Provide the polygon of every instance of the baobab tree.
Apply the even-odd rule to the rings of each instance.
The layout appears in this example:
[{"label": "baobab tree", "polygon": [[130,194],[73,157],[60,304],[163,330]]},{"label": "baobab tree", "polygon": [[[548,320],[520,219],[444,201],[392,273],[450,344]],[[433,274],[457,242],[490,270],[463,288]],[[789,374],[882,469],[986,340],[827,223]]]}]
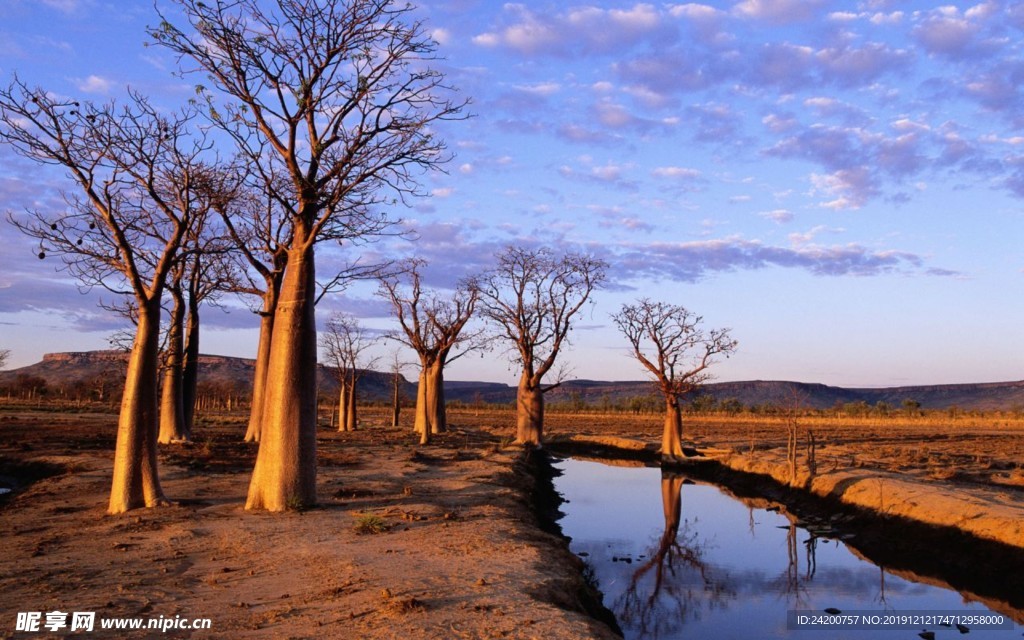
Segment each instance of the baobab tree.
[{"label": "baobab tree", "polygon": [[364,372],[375,365],[377,359],[365,360],[363,355],[375,342],[361,326],[352,314],[337,312],[331,315],[320,338],[326,360],[336,369],[339,385],[339,412],[338,431],[355,431],[358,423],[357,406],[357,385]]},{"label": "baobab tree", "polygon": [[39,257],[60,256],[63,270],[76,277],[84,287],[100,286],[130,298],[137,318],[118,424],[109,513],[119,513],[142,506],[155,506],[166,502],[158,477],[156,456],[160,319],[165,282],[177,258],[197,210],[202,209],[194,180],[208,169],[201,160],[209,146],[187,130],[195,114],[190,110],[170,114],[151,105],[146,98],[130,91],[125,106],[99,105],[60,98],[41,89],[32,89],[17,79],[0,91],[0,138],[19,154],[40,163],[62,167],[77,189],[64,193],[68,209],[59,217],[50,212],[30,211],[24,220],[8,214],[18,229],[39,240]]},{"label": "baobab tree", "polygon": [[237,163],[233,175],[240,177],[233,180],[229,174],[220,187],[221,193],[230,195],[214,200],[213,205],[237,251],[232,254],[237,257],[235,293],[256,296],[260,299],[260,307],[254,310],[260,320],[249,420],[244,438],[246,442],[259,442],[265,405],[267,375],[274,319],[285,269],[292,232],[291,219],[272,195],[287,188],[282,184],[269,193],[263,186],[262,178],[254,178],[247,169],[248,163]]},{"label": "baobab tree", "polygon": [[532,249],[510,246],[498,256],[498,265],[478,279],[480,314],[494,326],[497,337],[509,341],[514,361],[522,367],[517,392],[517,443],[540,446],[543,434],[544,393],[560,386],[566,371],[564,367],[559,370],[553,383],[544,384],[543,379],[553,368],[561,350],[568,342],[573,322],[589,300],[593,292],[605,280],[607,264],[600,259],[579,253],[569,253],[559,256],[546,248]]},{"label": "baobab tree", "polygon": [[414,428],[420,435],[420,444],[427,444],[432,434],[444,432],[447,427],[443,380],[444,366],[479,345],[480,331],[463,333],[472,316],[478,297],[478,288],[473,280],[462,281],[451,294],[422,290],[422,272],[426,265],[426,261],[415,259],[406,262],[402,275],[381,279],[378,295],[390,303],[400,328],[386,336],[416,351],[420,362]]},{"label": "baobab tree", "polygon": [[212,123],[230,138],[291,224],[285,270],[275,313],[268,368],[268,379],[259,450],[245,508],[277,511],[316,503],[316,401],[315,244],[327,237],[351,237],[380,228],[388,219],[379,209],[424,193],[416,175],[447,161],[449,154],[431,126],[438,121],[460,118],[464,103],[451,101],[443,75],[429,67],[438,46],[421,23],[411,20],[412,5],[395,5],[389,0],[205,0],[174,0],[188,24],[180,29],[165,15],[150,35],[157,43],[178,54],[189,72],[203,73],[213,88],[197,88],[207,103]]},{"label": "baobab tree", "polygon": [[696,389],[710,378],[709,367],[715,363],[716,356],[730,356],[739,344],[732,339],[729,328],[705,330],[702,326],[703,319],[680,305],[652,301],[645,298],[633,304],[624,304],[618,312],[612,315],[613,321],[630,343],[632,355],[651,375],[664,398],[666,409],[661,448],[662,459],[677,460],[684,458],[681,398]]},{"label": "baobab tree", "polygon": [[[224,291],[234,288],[236,277],[229,254],[233,248],[220,233],[221,228],[212,221],[208,208],[197,212],[186,244],[167,281],[166,288],[172,300],[166,332],[163,383],[161,389],[159,442],[163,444],[190,441],[192,432],[197,396],[200,329],[200,309],[203,303],[213,300]],[[204,198],[205,206],[209,207],[209,201]]]}]

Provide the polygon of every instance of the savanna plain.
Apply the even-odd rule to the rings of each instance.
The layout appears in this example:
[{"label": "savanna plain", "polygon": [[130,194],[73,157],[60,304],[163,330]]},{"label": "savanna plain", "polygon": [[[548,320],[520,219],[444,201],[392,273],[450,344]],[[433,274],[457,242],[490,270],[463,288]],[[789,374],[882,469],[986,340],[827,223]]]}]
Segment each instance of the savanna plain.
[{"label": "savanna plain", "polygon": [[[318,506],[282,514],[246,513],[243,506],[257,445],[243,442],[247,411],[205,412],[192,442],[160,447],[161,478],[172,505],[111,516],[106,514],[116,423],[114,410],[98,404],[76,406],[11,402],[0,406],[0,482],[12,490],[1,497],[0,637],[13,637],[18,612],[93,611],[101,618],[210,619],[210,629],[170,631],[172,637],[358,638],[610,638],[618,635],[600,620],[602,613],[582,566],[537,503],[545,488],[528,456],[510,441],[516,419],[511,408],[451,408],[449,431],[423,446],[410,425],[391,426],[383,408],[364,407],[357,432],[337,432],[325,416],[318,431]],[[1015,414],[928,413],[880,417],[840,417],[818,412],[805,415],[688,415],[685,430],[696,451],[734,471],[809,492],[815,483],[830,482],[832,500],[861,483],[870,494],[859,507],[882,519],[936,511],[934,526],[968,532],[967,539],[991,540],[985,527],[971,531],[971,522],[1004,516],[1019,523],[1024,483],[1024,418]],[[547,436],[555,452],[603,445],[609,451],[650,450],[660,438],[662,416],[655,414],[551,412],[546,417]],[[983,505],[987,516],[955,512],[965,504]],[[997,541],[1010,554],[1024,546],[1024,539]],[[965,549],[930,549],[931,554],[963,555]],[[1011,614],[1020,603],[996,603]],[[908,486],[921,492],[904,498]]]}]

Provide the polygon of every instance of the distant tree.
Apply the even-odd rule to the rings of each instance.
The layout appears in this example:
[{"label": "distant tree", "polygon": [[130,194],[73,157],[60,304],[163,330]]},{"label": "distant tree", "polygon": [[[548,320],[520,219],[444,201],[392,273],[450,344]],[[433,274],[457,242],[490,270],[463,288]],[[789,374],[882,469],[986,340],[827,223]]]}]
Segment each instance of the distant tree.
[{"label": "distant tree", "polygon": [[719,355],[727,357],[735,351],[738,343],[732,339],[728,329],[705,330],[701,326],[703,319],[681,306],[662,302],[657,302],[644,298],[633,304],[626,304],[611,318],[630,343],[633,357],[641,363],[654,379],[664,398],[666,411],[662,440],[661,455],[666,458],[679,459],[684,456],[682,447],[683,435],[680,399],[709,379],[708,369]]},{"label": "distant tree", "polygon": [[474,281],[463,282],[451,293],[425,291],[422,286],[422,271],[426,264],[423,260],[410,260],[405,263],[402,275],[382,278],[378,294],[390,304],[399,325],[399,330],[389,332],[388,337],[412,349],[418,356],[420,364],[414,427],[419,434],[421,444],[428,443],[432,434],[444,432],[447,426],[445,404],[443,374],[446,365],[479,345],[480,331],[468,333],[464,331],[473,314],[478,298],[478,290]]},{"label": "distant tree", "polygon": [[497,338],[510,342],[514,361],[522,368],[517,391],[517,443],[539,446],[543,437],[544,394],[561,385],[567,370],[564,366],[556,373],[556,380],[550,384],[544,384],[544,378],[553,368],[561,350],[568,342],[573,323],[593,293],[605,280],[607,265],[604,261],[584,254],[568,253],[560,256],[545,248],[533,249],[511,246],[498,255],[498,265],[479,278],[481,315],[490,322]]},{"label": "distant tree", "polygon": [[80,103],[25,84],[17,79],[0,91],[0,140],[36,163],[61,166],[78,190],[64,194],[69,209],[60,217],[48,212],[29,212],[28,220],[8,216],[25,233],[39,240],[39,258],[52,254],[61,257],[63,268],[86,287],[99,286],[131,298],[137,320],[120,413],[109,512],[114,513],[166,503],[157,472],[157,386],[161,306],[166,280],[181,250],[197,208],[196,180],[207,171],[205,140],[190,133],[187,127],[196,114],[189,109],[175,114],[155,107],[141,95],[130,92],[125,105]]},{"label": "distant tree", "polygon": [[364,371],[373,366],[376,361],[364,361],[364,353],[374,342],[353,315],[345,313],[334,313],[329,318],[320,339],[326,360],[334,366],[337,373],[340,388],[338,431],[355,431],[358,423],[357,406],[357,384]]},{"label": "distant tree", "polygon": [[9,349],[0,349],[0,369],[5,367],[11,353]]},{"label": "distant tree", "polygon": [[212,88],[198,87],[213,123],[231,141],[291,226],[284,250],[288,253],[273,323],[259,449],[245,508],[277,511],[316,503],[316,395],[315,246],[324,239],[355,239],[376,233],[390,224],[384,209],[423,193],[417,174],[443,163],[450,157],[432,125],[442,120],[459,118],[464,104],[452,102],[442,74],[428,67],[438,46],[421,23],[411,19],[413,6],[378,0],[175,0],[174,5],[187,24],[177,27],[168,13],[150,33],[157,43],[178,54],[191,71],[204,74]]},{"label": "distant tree", "polygon": [[399,350],[394,350],[391,367],[392,389],[392,395],[391,404],[392,414],[391,427],[398,427],[400,423],[400,419],[402,399],[402,384],[405,378],[402,374],[403,364],[400,358]]},{"label": "distant tree", "polygon": [[906,398],[901,403],[904,410],[906,414],[911,416],[915,416],[920,414],[921,403],[911,398]]}]

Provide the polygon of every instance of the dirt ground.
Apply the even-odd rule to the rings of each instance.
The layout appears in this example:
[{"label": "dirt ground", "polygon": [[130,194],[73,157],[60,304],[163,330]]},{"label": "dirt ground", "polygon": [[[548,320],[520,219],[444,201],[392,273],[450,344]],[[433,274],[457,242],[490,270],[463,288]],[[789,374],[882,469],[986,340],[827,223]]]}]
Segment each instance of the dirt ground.
[{"label": "dirt ground", "polygon": [[[616,638],[610,630],[582,612],[580,565],[561,539],[540,530],[529,501],[533,481],[515,448],[503,448],[499,438],[483,431],[459,428],[429,447],[416,447],[409,430],[374,427],[343,435],[323,427],[319,435],[319,508],[284,514],[252,514],[242,509],[256,447],[239,442],[245,428],[240,416],[200,427],[195,444],[163,447],[161,473],[166,494],[178,504],[114,517],[104,514],[111,473],[114,422],[112,414],[0,413],[0,483],[22,486],[7,497],[0,513],[0,637],[39,637],[44,634],[15,633],[18,612],[96,612],[96,637],[100,637],[99,618],[210,618],[211,630],[168,632],[169,637],[264,638]],[[161,637],[159,632],[106,632],[119,637]]]},{"label": "dirt ground", "polygon": [[[510,442],[512,411],[456,410],[449,413],[454,430],[428,447],[417,447],[409,428],[382,428],[383,414],[363,410],[363,430],[341,435],[325,424],[319,432],[319,507],[303,512],[255,515],[242,509],[256,448],[241,442],[245,415],[214,416],[198,427],[195,443],[163,447],[160,474],[173,507],[139,510],[117,518],[104,514],[111,473],[115,416],[110,413],[30,411],[0,409],[0,486],[15,486],[15,492],[0,497],[0,637],[41,637],[14,631],[18,612],[93,611],[101,618],[181,619],[210,618],[210,631],[171,630],[170,637],[307,638],[612,638],[612,631],[583,612],[589,603],[579,561],[569,553],[563,540],[542,530],[531,501],[535,480]],[[828,473],[862,472],[896,474],[955,494],[990,493],[1018,507],[1024,497],[1024,426],[1014,422],[895,420],[877,424],[807,419],[798,422],[803,437],[814,430],[819,468]],[[699,446],[775,460],[785,453],[786,431],[783,421],[712,418],[687,421],[687,436]],[[547,433],[621,436],[656,443],[661,427],[659,416],[548,414]],[[118,632],[117,636],[150,637],[164,634]]]}]

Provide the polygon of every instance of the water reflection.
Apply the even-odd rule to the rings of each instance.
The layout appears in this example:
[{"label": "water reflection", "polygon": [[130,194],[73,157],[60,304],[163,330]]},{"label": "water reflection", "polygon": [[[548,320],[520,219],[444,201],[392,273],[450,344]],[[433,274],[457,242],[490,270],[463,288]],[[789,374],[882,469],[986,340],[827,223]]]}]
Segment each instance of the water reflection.
[{"label": "water reflection", "polygon": [[[978,602],[966,602],[959,593],[893,575],[850,552],[842,542],[798,525],[779,513],[746,505],[712,485],[692,483],[682,475],[651,468],[610,467],[599,463],[568,460],[557,463],[563,474],[555,480],[556,488],[564,497],[562,529],[572,540],[570,548],[588,562],[603,594],[605,603],[616,615],[627,638],[735,637],[740,638],[908,638],[917,635],[906,631],[819,633],[786,629],[787,609],[823,610],[827,608],[881,612],[915,610],[987,612]],[[986,639],[1020,637],[1020,631],[985,631]]]},{"label": "water reflection", "polygon": [[662,637],[676,632],[689,619],[698,616],[703,607],[723,606],[736,593],[729,586],[728,573],[718,571],[707,563],[698,532],[688,525],[680,532],[682,505],[681,490],[686,478],[680,474],[666,471],[661,476],[661,493],[664,521],[664,530],[657,544],[646,554],[648,558],[633,573],[628,587],[613,608],[622,622],[646,637]]}]

